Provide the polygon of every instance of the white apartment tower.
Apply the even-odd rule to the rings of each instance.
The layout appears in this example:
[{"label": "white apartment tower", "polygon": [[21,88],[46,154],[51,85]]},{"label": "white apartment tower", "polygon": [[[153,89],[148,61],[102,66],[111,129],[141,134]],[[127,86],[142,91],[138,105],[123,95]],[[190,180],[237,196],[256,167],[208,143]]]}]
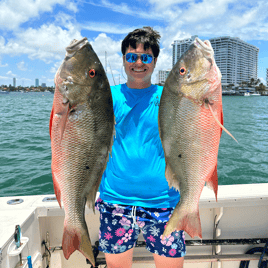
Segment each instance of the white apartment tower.
[{"label": "white apartment tower", "polygon": [[164,84],[171,70],[159,70],[158,73],[158,84]]},{"label": "white apartment tower", "polygon": [[[224,36],[210,39],[211,44],[214,50],[216,63],[220,70],[222,75],[222,85],[234,84],[236,86],[243,82],[250,82],[250,78],[258,79],[258,58],[259,48],[247,43],[239,38],[235,37]],[[174,61],[174,58],[178,60],[181,54],[179,56],[179,49],[177,45],[177,55],[173,44],[173,59]],[[185,41],[188,40],[187,45],[187,50],[189,46],[188,42],[191,41],[192,42],[196,36],[194,36],[190,39],[182,40],[180,44],[184,45]],[[173,66],[177,62],[173,62]],[[183,53],[185,52],[183,47]],[[174,43],[180,41],[175,41]]]},{"label": "white apartment tower", "polygon": [[224,37],[219,37],[210,39],[211,44],[214,50],[216,63],[220,70],[222,74],[222,84],[225,85],[231,84],[238,85],[243,82],[250,82],[251,78],[258,79],[258,58],[259,48],[247,43],[244,41],[236,37],[230,37],[226,36]]},{"label": "white apartment tower", "polygon": [[192,42],[194,41],[196,37],[198,37],[199,36],[195,35],[190,38],[189,38],[182,40],[175,40],[173,44],[172,45],[173,54],[172,61],[172,67],[173,67],[181,56],[183,54],[187,51]]},{"label": "white apartment tower", "polygon": [[13,87],[16,87],[16,78],[13,78]]}]

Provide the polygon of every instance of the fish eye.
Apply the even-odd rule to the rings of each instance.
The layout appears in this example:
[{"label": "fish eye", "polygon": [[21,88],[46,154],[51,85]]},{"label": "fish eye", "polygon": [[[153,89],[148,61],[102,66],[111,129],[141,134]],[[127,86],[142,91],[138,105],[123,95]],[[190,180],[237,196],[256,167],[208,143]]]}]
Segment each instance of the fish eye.
[{"label": "fish eye", "polygon": [[95,77],[95,70],[93,69],[92,68],[89,72],[89,76],[92,78]]},{"label": "fish eye", "polygon": [[183,67],[181,67],[180,70],[180,75],[184,75],[186,73],[186,69]]}]

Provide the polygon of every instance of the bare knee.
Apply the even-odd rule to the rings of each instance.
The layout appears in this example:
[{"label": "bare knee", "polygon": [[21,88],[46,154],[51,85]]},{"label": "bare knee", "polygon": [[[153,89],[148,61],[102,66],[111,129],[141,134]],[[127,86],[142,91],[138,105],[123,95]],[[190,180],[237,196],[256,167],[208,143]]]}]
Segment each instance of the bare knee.
[{"label": "bare knee", "polygon": [[184,261],[184,257],[176,258],[167,257],[158,255],[157,254],[153,254],[154,259],[156,267],[157,268],[167,268],[165,267],[174,268],[183,268]]},{"label": "bare knee", "polygon": [[131,268],[132,266],[133,252],[134,248],[131,249],[123,253],[113,254],[111,254],[105,253],[106,262],[107,264],[107,268]]}]

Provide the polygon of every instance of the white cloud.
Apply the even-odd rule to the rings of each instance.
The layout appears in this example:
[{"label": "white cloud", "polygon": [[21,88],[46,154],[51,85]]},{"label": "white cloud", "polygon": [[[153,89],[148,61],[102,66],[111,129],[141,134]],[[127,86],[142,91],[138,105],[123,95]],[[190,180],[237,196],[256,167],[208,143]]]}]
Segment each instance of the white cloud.
[{"label": "white cloud", "polygon": [[48,0],[44,1],[40,0],[33,1],[33,0],[10,0],[6,1],[0,1],[0,28],[8,30],[13,30],[19,27],[23,23],[28,21],[29,19],[38,17],[42,12],[51,12],[56,4],[64,4],[66,0]]},{"label": "white cloud", "polygon": [[27,54],[30,59],[38,59],[42,60],[47,63],[48,63],[57,59],[59,60],[63,58],[65,54],[65,47],[74,39],[81,39],[82,37],[79,30],[75,25],[70,24],[65,27],[69,27],[65,30],[60,27],[53,24],[43,25],[39,29],[28,28],[27,30],[18,32],[16,34],[16,38],[10,40],[6,43],[4,38],[0,36],[0,50],[2,54],[16,55]]},{"label": "white cloud", "polygon": [[126,15],[130,15],[130,16],[142,18],[147,19],[165,19],[162,13],[152,12],[150,10],[146,9],[147,10],[139,9],[132,5],[133,6],[128,6],[126,3],[116,4],[107,0],[102,0],[97,3],[97,1],[87,1],[89,2],[82,1],[85,3],[90,4],[94,6],[98,6],[110,9],[115,12],[120,13]]},{"label": "white cloud", "polygon": [[239,28],[244,27],[253,22],[254,23],[257,18],[255,17],[258,16],[258,12],[257,8],[255,8],[246,12],[242,15],[238,15],[236,14],[232,16],[231,16],[230,20],[228,24],[229,27],[234,28]]},{"label": "white cloud", "polygon": [[[113,76],[118,82],[119,76],[120,73],[121,77],[121,83],[123,80],[121,72],[122,63],[121,48],[121,39],[120,41],[116,41],[109,37],[104,33],[101,33],[95,38],[91,41],[90,42],[95,52],[99,58],[105,70],[107,67],[107,74],[110,84],[112,85],[114,84],[113,80]],[[51,74],[55,75],[64,58],[65,57],[61,57],[61,59],[53,64],[49,71]],[[106,61],[105,58],[105,51],[106,53]],[[53,81],[53,79],[49,80]],[[107,66],[106,64],[107,61]]]},{"label": "white cloud", "polygon": [[152,82],[154,83],[158,83],[157,79],[158,71],[161,70],[167,70],[172,68],[172,54],[170,49],[166,49],[164,48],[160,50],[160,52],[159,56],[157,60],[156,66],[154,72],[152,76]]},{"label": "white cloud", "polygon": [[6,64],[2,64],[0,61],[0,67],[7,67],[8,66],[7,62]]},{"label": "white cloud", "polygon": [[123,25],[103,22],[96,22],[92,21],[90,22],[86,21],[88,22],[84,24],[81,24],[81,28],[85,30],[94,31],[105,33],[122,34],[127,34],[135,29],[136,27],[135,28]]},{"label": "white cloud", "polygon": [[56,73],[62,62],[63,61],[58,61],[54,63],[54,66],[52,66],[49,72],[55,74],[56,74]]},{"label": "white cloud", "polygon": [[266,81],[263,77],[259,77],[259,78],[262,84],[263,83],[265,85],[266,85]]},{"label": "white cloud", "polygon": [[121,39],[120,41],[116,41],[109,37],[104,33],[100,33],[94,40],[90,42],[94,50],[98,56],[104,68],[106,68],[105,55],[105,51],[107,54],[107,70],[109,70],[110,69],[109,64],[110,62],[111,67],[113,70],[118,69],[120,69],[122,65],[121,48]]},{"label": "white cloud", "polygon": [[10,77],[16,77],[16,74],[13,74],[12,71],[9,71],[5,74],[8,75]]},{"label": "white cloud", "polygon": [[190,4],[188,3],[194,2],[194,0],[164,0],[166,1],[160,0],[149,0],[150,3],[154,5],[157,9],[166,8],[172,7],[177,4],[177,5],[179,4],[186,3]]},{"label": "white cloud", "polygon": [[22,61],[18,63],[17,64],[18,69],[22,71],[26,71],[27,69],[27,63],[26,65],[24,61]]},{"label": "white cloud", "polygon": [[76,13],[79,11],[77,5],[77,3],[71,2],[71,1],[67,3],[66,6],[67,9]]},{"label": "white cloud", "polygon": [[106,51],[110,54],[114,53],[115,52],[120,52],[121,48],[121,39],[120,41],[116,41],[109,37],[104,33],[100,33],[93,41],[90,42],[94,49],[97,53],[103,53]]},{"label": "white cloud", "polygon": [[204,0],[204,1],[197,3],[192,2],[187,10],[183,12],[182,17],[181,15],[181,20],[184,24],[196,22],[201,23],[203,19],[212,18],[216,18],[219,16],[221,16],[227,12],[229,3],[237,1],[238,0],[222,0],[216,1],[208,0]]},{"label": "white cloud", "polygon": [[[129,32],[144,25],[150,25],[161,33],[161,51],[153,77],[154,82],[158,70],[171,68],[172,62],[171,45],[173,41],[190,37],[194,35],[212,37],[228,35],[241,38],[243,40],[256,39],[268,40],[268,2],[259,0],[254,1],[248,0],[216,0],[149,0],[145,2],[141,0],[137,0],[137,6],[133,2],[109,0],[94,1],[90,0],[49,0],[45,1],[39,0],[8,0],[0,1],[0,29],[11,30],[13,38],[8,38],[6,33],[0,36],[0,67],[8,67],[7,63],[1,63],[1,55],[8,55],[13,56],[25,54],[32,60],[39,59],[47,63],[51,63],[49,73],[55,74],[65,55],[65,48],[73,38],[82,39],[81,31],[89,31],[89,36],[94,32],[100,33],[97,37],[90,40],[93,47],[105,68],[105,50],[107,54],[107,61],[111,66],[115,79],[123,79],[121,71],[122,67],[121,42],[113,34],[125,35]],[[91,4],[92,11],[97,6],[115,13],[115,19],[111,16],[105,21],[105,16],[100,16],[100,20],[93,21],[89,14],[90,21],[76,21],[76,17],[69,14],[81,12],[82,4]],[[51,13],[54,19],[53,23],[46,21],[43,25],[41,15],[45,12]],[[30,20],[34,21],[40,17],[37,26],[29,23],[32,27],[24,29],[22,24]],[[53,13],[56,5],[60,5],[71,12],[65,13],[63,8],[57,14]],[[110,68],[108,63],[107,69],[110,83],[112,79]],[[129,17],[129,25],[119,19],[126,18],[125,14]],[[23,64],[19,63],[18,68],[25,69],[27,61]]]}]

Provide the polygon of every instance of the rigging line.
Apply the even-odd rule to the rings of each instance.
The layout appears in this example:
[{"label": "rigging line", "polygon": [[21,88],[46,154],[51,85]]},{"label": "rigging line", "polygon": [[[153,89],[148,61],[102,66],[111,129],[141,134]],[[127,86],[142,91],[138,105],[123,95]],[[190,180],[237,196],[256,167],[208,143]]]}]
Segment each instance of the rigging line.
[{"label": "rigging line", "polygon": [[114,86],[115,84],[116,86],[115,81],[112,70],[109,60],[108,62],[111,70],[112,78],[113,76]]}]

